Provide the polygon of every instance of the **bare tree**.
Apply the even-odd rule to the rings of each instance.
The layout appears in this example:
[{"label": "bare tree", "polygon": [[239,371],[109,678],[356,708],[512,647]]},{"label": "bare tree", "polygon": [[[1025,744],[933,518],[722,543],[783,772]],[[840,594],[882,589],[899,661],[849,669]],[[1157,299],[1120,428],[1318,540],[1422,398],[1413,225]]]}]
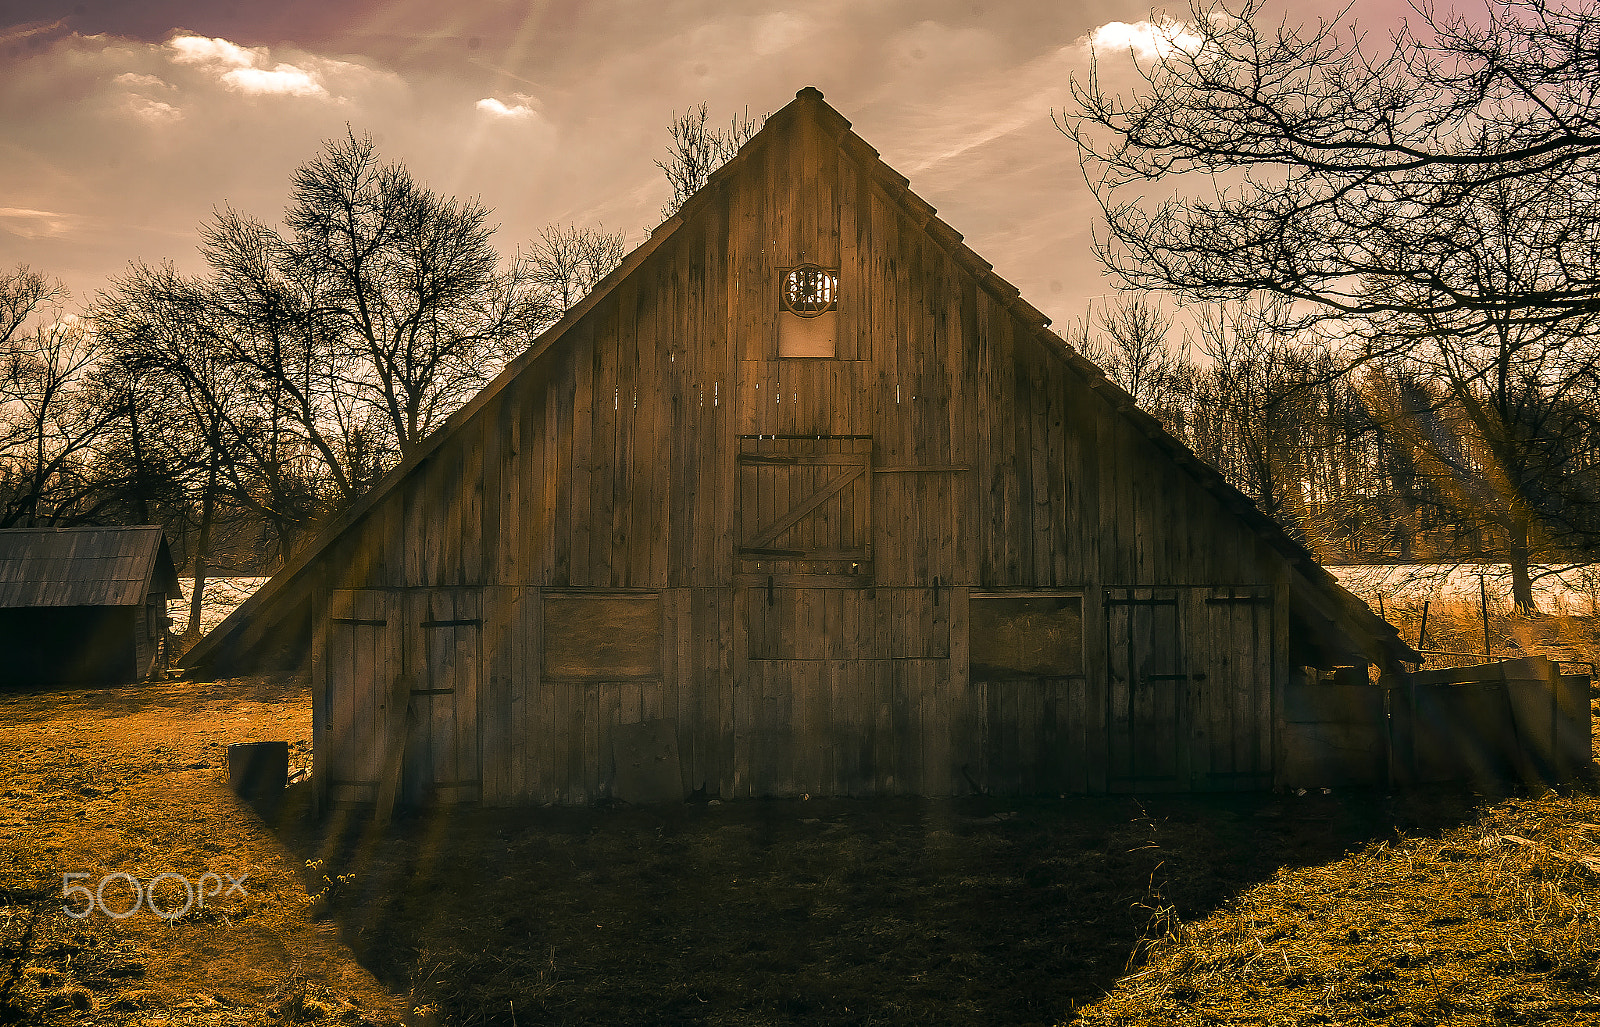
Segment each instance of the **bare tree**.
[{"label": "bare tree", "polygon": [[[1516,311],[1436,313],[1426,284],[1389,283],[1383,291],[1410,312],[1373,317],[1364,325],[1369,349],[1402,354],[1366,377],[1386,432],[1411,448],[1432,502],[1473,533],[1484,553],[1505,559],[1511,568],[1513,600],[1520,610],[1533,610],[1532,564],[1562,558],[1600,542],[1600,492],[1595,488],[1596,436],[1600,431],[1600,313],[1571,316],[1553,324],[1530,324]],[[1437,217],[1452,222],[1452,235],[1472,240],[1455,258],[1474,278],[1501,293],[1516,292],[1542,272],[1528,249],[1539,247],[1540,219],[1527,223],[1536,201],[1527,182],[1507,178],[1478,190],[1461,208]]]},{"label": "bare tree", "polygon": [[1114,303],[1092,306],[1075,325],[1070,341],[1105,370],[1110,378],[1131,395],[1137,405],[1161,418],[1181,433],[1182,388],[1187,378],[1184,359],[1168,342],[1174,322],[1161,306],[1143,293],[1125,293]]},{"label": "bare tree", "polygon": [[102,338],[103,359],[97,372],[98,384],[104,395],[120,397],[123,416],[113,423],[106,439],[97,447],[93,469],[100,516],[109,523],[161,524],[180,567],[188,566],[188,545],[193,519],[187,470],[197,461],[189,450],[191,440],[182,432],[174,431],[167,411],[171,398],[162,388],[147,384],[140,373],[117,358],[116,347]]},{"label": "bare tree", "polygon": [[[1595,480],[1597,319],[1600,315],[1600,12],[1593,4],[1560,0],[1490,0],[1481,16],[1444,12],[1424,2],[1413,22],[1380,45],[1339,19],[1304,29],[1265,21],[1258,0],[1199,7],[1138,70],[1131,94],[1104,90],[1096,71],[1073,87],[1077,110],[1066,123],[1107,218],[1100,258],[1129,282],[1191,299],[1236,300],[1261,291],[1280,297],[1271,326],[1284,331],[1323,323],[1350,342],[1332,374],[1371,364],[1361,391],[1390,451],[1403,450],[1406,494],[1461,526],[1481,553],[1510,563],[1516,604],[1532,609],[1531,562],[1594,547],[1600,499]],[[1148,196],[1152,181],[1171,189]]]},{"label": "bare tree", "polygon": [[[274,250],[269,263],[284,281],[302,290],[304,309],[316,332],[350,360],[347,384],[358,401],[382,413],[400,454],[408,453],[444,418],[491,379],[508,356],[522,348],[548,316],[529,288],[526,268],[519,264],[504,272],[489,240],[488,211],[477,202],[444,198],[418,185],[402,164],[380,162],[370,138],[348,134],[294,172],[292,202],[284,217],[289,236],[273,242],[258,225],[254,232]],[[219,253],[212,257],[244,268],[269,266]],[[208,240],[214,248],[231,246],[237,236],[224,232]]]},{"label": "bare tree", "polygon": [[[1174,27],[1155,58],[1137,65],[1137,85],[1125,95],[1104,89],[1097,68],[1072,86],[1076,108],[1061,125],[1073,138],[1106,217],[1100,257],[1134,286],[1169,290],[1193,300],[1240,299],[1265,290],[1298,301],[1281,312],[1302,325],[1313,319],[1410,313],[1488,328],[1498,318],[1545,326],[1600,311],[1600,53],[1600,14],[1593,5],[1555,0],[1490,0],[1481,19],[1419,5],[1417,23],[1394,34],[1384,47],[1337,19],[1305,30],[1265,20],[1260,0],[1245,0],[1241,6],[1197,5],[1188,24]],[[1523,181],[1526,275],[1514,282],[1474,279],[1471,231],[1452,214],[1472,207],[1476,196],[1505,180]],[[1166,199],[1148,195],[1152,180],[1172,184]]]},{"label": "bare tree", "polygon": [[707,105],[703,102],[679,115],[675,112],[669,130],[672,140],[667,161],[656,161],[672,188],[672,197],[662,209],[663,221],[672,218],[687,200],[706,184],[711,174],[733,157],[745,143],[757,133],[765,122],[765,115],[758,121],[751,118],[747,107],[742,116],[731,117],[727,130],[709,126]]},{"label": "bare tree", "polygon": [[49,279],[25,265],[21,265],[10,271],[0,273],[0,344],[9,344],[22,330],[24,325],[37,314],[53,305],[59,305],[66,297],[66,289],[60,282]]},{"label": "bare tree", "polygon": [[281,259],[281,239],[267,228],[233,211],[225,211],[203,228],[204,252],[214,272],[199,288],[197,299],[213,315],[214,340],[232,362],[252,373],[244,377],[251,404],[264,413],[273,430],[264,467],[273,477],[291,471],[290,450],[300,478],[325,479],[335,491],[328,506],[339,507],[355,499],[391,465],[397,453],[388,433],[374,428],[352,382],[363,380],[361,361],[331,333],[324,331],[312,307],[313,291],[300,266]]},{"label": "bare tree", "polygon": [[1263,511],[1290,527],[1301,521],[1298,487],[1303,478],[1302,431],[1307,415],[1307,390],[1314,377],[1315,352],[1295,335],[1274,329],[1278,303],[1259,297],[1250,302],[1211,305],[1200,310],[1196,328],[1200,348],[1211,364],[1196,398],[1196,448],[1253,498]]},{"label": "bare tree", "polygon": [[[135,395],[122,430],[135,468],[143,467],[152,431],[176,443],[159,447],[169,470],[187,488],[197,537],[191,555],[200,595],[217,529],[242,519],[265,526],[257,558],[286,557],[317,523],[354,500],[501,368],[552,316],[552,305],[523,260],[502,270],[482,205],[438,196],[415,183],[402,165],[379,161],[370,140],[348,134],[297,170],[283,232],[229,208],[202,227],[202,251],[211,268],[207,277],[189,278],[166,266],[134,265],[98,298],[93,314],[98,336],[116,353],[120,387]],[[569,296],[588,286],[597,267],[572,268]],[[606,258],[607,245],[590,242],[590,261]]]},{"label": "bare tree", "polygon": [[[141,402],[129,410],[139,412],[181,466],[199,535],[189,559],[193,577],[190,618],[184,635],[197,635],[216,523],[227,500],[223,494],[229,484],[240,484],[258,434],[257,413],[249,403],[249,371],[230,360],[227,348],[219,343],[219,330],[202,282],[178,274],[170,265],[154,268],[136,263],[98,298],[92,314],[98,336],[116,357],[119,379],[139,389]],[[272,500],[235,487],[231,498],[271,512]]]},{"label": "bare tree", "polygon": [[620,265],[625,252],[623,233],[572,226],[551,225],[545,228],[525,259],[529,282],[546,301],[552,318],[558,318],[569,310],[613,270]]},{"label": "bare tree", "polygon": [[0,276],[0,491],[5,505],[0,510],[0,527],[70,523],[95,517],[94,482],[89,470],[96,450],[119,416],[119,397],[98,389],[95,373],[100,357],[97,341],[63,305],[68,293],[62,285],[24,267]]}]

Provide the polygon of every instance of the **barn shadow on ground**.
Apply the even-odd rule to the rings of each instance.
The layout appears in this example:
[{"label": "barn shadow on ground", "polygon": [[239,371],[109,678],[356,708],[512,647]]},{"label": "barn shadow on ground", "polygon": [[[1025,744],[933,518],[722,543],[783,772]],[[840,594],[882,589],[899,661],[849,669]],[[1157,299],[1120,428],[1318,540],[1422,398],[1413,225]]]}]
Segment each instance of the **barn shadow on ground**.
[{"label": "barn shadow on ground", "polygon": [[1460,793],[1135,798],[757,801],[650,808],[627,807],[411,814],[377,830],[370,809],[335,809],[320,824],[310,820],[306,790],[296,787],[273,817],[289,849],[313,865],[308,888],[365,965],[396,993],[438,1006],[445,1022],[511,1024],[1058,1023],[1114,986],[1140,941],[1177,918],[1198,919],[1282,867],[1322,864],[1399,831],[1431,832],[1462,821],[1482,798]]}]

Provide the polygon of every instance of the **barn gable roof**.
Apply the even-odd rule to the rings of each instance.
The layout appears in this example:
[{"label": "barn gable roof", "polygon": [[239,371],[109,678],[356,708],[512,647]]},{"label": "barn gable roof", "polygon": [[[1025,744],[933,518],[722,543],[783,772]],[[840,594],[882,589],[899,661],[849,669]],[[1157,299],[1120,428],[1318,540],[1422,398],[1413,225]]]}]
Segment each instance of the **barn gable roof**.
[{"label": "barn gable roof", "polygon": [[163,591],[170,597],[181,597],[176,570],[160,526],[19,528],[0,530],[0,608],[142,606],[150,590]]},{"label": "barn gable roof", "polygon": [[284,616],[273,606],[290,598],[319,555],[362,519],[509,384],[546,354],[715,196],[725,182],[738,175],[759,149],[792,132],[799,118],[809,118],[869,175],[929,238],[970,274],[1052,353],[1223,504],[1288,559],[1309,587],[1296,589],[1292,599],[1298,613],[1328,637],[1345,642],[1334,647],[1387,659],[1417,661],[1421,656],[1398,638],[1398,631],[1340,585],[1315,556],[1142,409],[1096,365],[1049,329],[1050,319],[1021,298],[1018,288],[993,272],[992,265],[964,244],[962,235],[937,217],[935,208],[909,189],[909,180],[882,162],[877,151],[850,130],[850,122],[825,102],[820,91],[808,86],[789,104],[771,116],[764,127],[693,196],[623,260],[619,266],[504,369],[500,375],[453,415],[354,505],[332,520],[303,550],[191,650],[181,661],[185,667],[206,666],[257,617]]}]

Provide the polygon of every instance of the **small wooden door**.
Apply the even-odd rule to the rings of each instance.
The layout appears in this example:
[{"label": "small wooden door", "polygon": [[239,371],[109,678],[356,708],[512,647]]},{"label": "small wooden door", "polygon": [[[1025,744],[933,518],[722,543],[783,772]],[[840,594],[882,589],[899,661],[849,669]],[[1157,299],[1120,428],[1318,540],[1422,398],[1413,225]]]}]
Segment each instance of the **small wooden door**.
[{"label": "small wooden door", "polygon": [[1210,790],[1242,790],[1271,787],[1274,767],[1274,601],[1270,586],[1196,589],[1189,620],[1195,627],[1188,655],[1192,680],[1192,718],[1191,772],[1195,787]]},{"label": "small wooden door", "polygon": [[951,722],[956,706],[950,668],[952,597],[949,588],[939,598],[928,588],[797,587],[776,583],[754,584],[736,588],[736,652],[743,656],[732,700],[735,795],[790,795],[951,794],[959,780],[959,762],[950,752]]},{"label": "small wooden door", "polygon": [[738,531],[737,554],[740,571],[772,573],[837,573],[866,575],[871,561],[870,457],[871,438],[856,436],[790,437],[749,436],[740,438]]},{"label": "small wooden door", "polygon": [[330,597],[321,735],[316,755],[318,775],[325,775],[326,798],[335,802],[368,802],[376,800],[384,765],[384,753],[393,718],[405,718],[405,708],[391,709],[391,696],[396,677],[402,673],[401,634],[398,594],[385,589],[335,590]]},{"label": "small wooden door", "polygon": [[481,799],[481,775],[478,738],[478,685],[480,673],[482,620],[480,593],[467,589],[416,590],[407,598],[407,649],[411,716],[405,751],[401,800],[409,805],[473,802]]},{"label": "small wooden door", "polygon": [[1108,787],[1114,791],[1182,791],[1190,787],[1188,752],[1189,720],[1186,673],[1179,599],[1174,589],[1111,589],[1105,602],[1108,639]]}]

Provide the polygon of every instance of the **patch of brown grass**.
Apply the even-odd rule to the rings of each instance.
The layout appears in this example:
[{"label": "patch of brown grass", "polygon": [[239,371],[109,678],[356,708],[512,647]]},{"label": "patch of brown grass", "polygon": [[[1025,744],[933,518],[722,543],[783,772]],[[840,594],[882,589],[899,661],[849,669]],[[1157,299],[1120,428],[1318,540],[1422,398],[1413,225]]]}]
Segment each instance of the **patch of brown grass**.
[{"label": "patch of brown grass", "polygon": [[[40,1025],[77,1023],[91,1010],[97,1027],[168,1020],[174,1027],[205,1027],[268,1022],[268,1011],[288,994],[286,982],[314,978],[328,993],[295,1008],[299,1015],[325,1008],[331,1017],[360,1002],[359,1019],[386,1019],[400,1007],[359,965],[331,928],[308,917],[300,861],[286,852],[259,810],[239,801],[226,787],[225,747],[229,742],[271,738],[290,740],[292,766],[309,762],[309,689],[303,681],[258,678],[202,683],[176,681],[121,688],[0,691],[0,1017]],[[144,910],[115,922],[97,911],[80,920],[63,914],[63,873],[85,873],[91,892],[105,875],[127,873],[144,882],[167,872],[195,881],[207,872],[243,877],[246,896],[217,896],[172,922]],[[133,900],[120,881],[104,893],[108,907],[121,910]],[[169,878],[160,897],[164,909],[178,909],[185,899]]]},{"label": "patch of brown grass", "polygon": [[1373,1022],[1388,1025],[1529,1023],[1600,1024],[1600,798],[1585,793],[1566,797],[1551,794],[1539,799],[1508,800],[1486,809],[1475,822],[1431,836],[1406,836],[1373,843],[1352,857],[1319,866],[1285,870],[1209,917],[1174,927],[1149,947],[1145,963],[1073,1022],[1085,1026]]}]

